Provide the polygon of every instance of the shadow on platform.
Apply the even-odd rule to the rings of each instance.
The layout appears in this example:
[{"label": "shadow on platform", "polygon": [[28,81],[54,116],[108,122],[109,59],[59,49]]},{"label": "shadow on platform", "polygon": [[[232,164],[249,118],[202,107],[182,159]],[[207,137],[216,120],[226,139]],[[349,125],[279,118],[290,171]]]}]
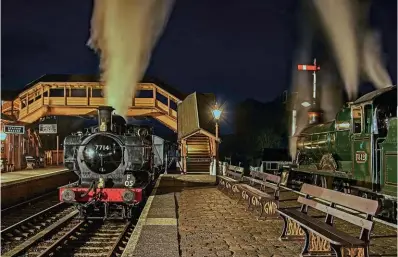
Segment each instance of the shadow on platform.
[{"label": "shadow on platform", "polygon": [[164,174],[159,178],[160,182],[156,191],[156,195],[160,195],[164,194],[180,192],[183,190],[189,190],[189,188],[211,188],[216,186],[216,176],[206,175],[192,175],[186,174],[188,175],[174,174]]}]

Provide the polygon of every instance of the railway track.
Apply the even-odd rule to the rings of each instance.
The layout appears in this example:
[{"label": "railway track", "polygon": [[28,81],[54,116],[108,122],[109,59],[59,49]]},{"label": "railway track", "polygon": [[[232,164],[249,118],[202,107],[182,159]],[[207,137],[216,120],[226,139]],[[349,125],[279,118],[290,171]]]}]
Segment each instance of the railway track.
[{"label": "railway track", "polygon": [[1,253],[2,256],[16,247],[24,243],[29,242],[35,238],[39,235],[45,234],[51,228],[56,228],[55,224],[57,224],[61,221],[65,219],[65,217],[73,217],[79,213],[73,209],[75,208],[63,203],[58,203],[29,217],[11,225],[4,229],[0,231],[2,244]]},{"label": "railway track", "polygon": [[107,221],[105,222],[97,220],[93,221],[75,219],[73,214],[67,216],[52,228],[33,239],[18,246],[1,256],[22,256],[26,257],[63,256],[85,256],[106,257],[121,256],[125,246],[134,229],[132,222],[118,221]]},{"label": "railway track", "polygon": [[48,193],[13,206],[6,208],[1,211],[1,231],[13,225],[34,215],[35,214],[47,209],[59,203],[58,195],[58,191],[55,191]]}]

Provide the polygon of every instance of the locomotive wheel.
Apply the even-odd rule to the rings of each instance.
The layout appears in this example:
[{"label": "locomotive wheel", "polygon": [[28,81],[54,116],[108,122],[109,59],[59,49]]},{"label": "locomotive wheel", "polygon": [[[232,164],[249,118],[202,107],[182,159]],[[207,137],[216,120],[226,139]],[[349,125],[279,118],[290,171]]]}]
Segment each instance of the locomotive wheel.
[{"label": "locomotive wheel", "polygon": [[349,183],[344,181],[340,179],[335,179],[333,183],[333,190],[340,192],[346,193],[347,194],[351,194],[351,191],[349,187],[350,187]]}]

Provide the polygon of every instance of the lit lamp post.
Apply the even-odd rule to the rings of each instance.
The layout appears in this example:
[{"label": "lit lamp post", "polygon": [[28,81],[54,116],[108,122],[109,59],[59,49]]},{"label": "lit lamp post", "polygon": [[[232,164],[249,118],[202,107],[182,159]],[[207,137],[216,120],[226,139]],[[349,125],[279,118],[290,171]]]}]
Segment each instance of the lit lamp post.
[{"label": "lit lamp post", "polygon": [[218,174],[219,164],[218,147],[219,135],[219,125],[218,123],[222,113],[222,111],[218,106],[217,104],[216,104],[212,111],[212,114],[215,120],[215,132],[216,140],[215,138],[216,144],[216,154],[215,158],[216,170],[216,175]]}]

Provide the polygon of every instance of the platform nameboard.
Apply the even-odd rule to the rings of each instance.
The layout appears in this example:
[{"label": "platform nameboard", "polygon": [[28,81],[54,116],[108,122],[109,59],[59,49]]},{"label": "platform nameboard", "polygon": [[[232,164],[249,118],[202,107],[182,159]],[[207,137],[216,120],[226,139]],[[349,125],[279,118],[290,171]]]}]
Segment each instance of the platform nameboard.
[{"label": "platform nameboard", "polygon": [[25,132],[25,127],[23,126],[7,125],[5,125],[4,128],[4,133],[9,134],[24,134]]},{"label": "platform nameboard", "polygon": [[57,134],[57,124],[39,124],[39,134]]}]

